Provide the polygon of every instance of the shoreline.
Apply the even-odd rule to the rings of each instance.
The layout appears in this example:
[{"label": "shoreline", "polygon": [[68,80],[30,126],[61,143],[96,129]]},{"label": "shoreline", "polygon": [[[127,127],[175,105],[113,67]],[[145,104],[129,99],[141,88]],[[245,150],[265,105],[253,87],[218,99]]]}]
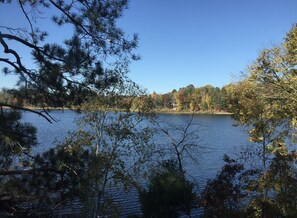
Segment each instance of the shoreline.
[{"label": "shoreline", "polygon": [[[187,111],[179,111],[162,109],[157,109],[153,112],[156,114],[160,114],[177,115],[192,115],[190,114],[199,115],[232,115],[232,113],[225,111]],[[62,111],[71,110],[75,111],[77,109],[73,108],[69,108],[63,107],[65,108],[60,107],[54,108],[56,107],[48,107],[46,108],[36,107],[28,106],[30,107],[23,107],[32,110],[43,110],[43,109],[51,111],[52,110],[57,110]],[[7,107],[2,107],[5,108],[9,108]]]},{"label": "shoreline", "polygon": [[199,115],[230,115],[233,114],[225,111],[193,111],[195,112],[189,111],[181,111],[179,112],[171,110],[156,110],[155,113],[158,114],[165,114],[182,115],[192,115],[190,114]]}]

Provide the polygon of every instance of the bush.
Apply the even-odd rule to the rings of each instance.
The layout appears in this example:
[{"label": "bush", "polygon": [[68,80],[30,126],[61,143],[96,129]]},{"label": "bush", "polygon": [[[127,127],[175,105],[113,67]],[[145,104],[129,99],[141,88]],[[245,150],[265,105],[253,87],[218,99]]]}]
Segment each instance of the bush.
[{"label": "bush", "polygon": [[179,171],[176,163],[172,161],[165,161],[160,166],[157,171],[152,172],[149,182],[148,190],[144,190],[140,192],[140,200],[144,217],[177,217],[183,212],[184,212],[189,214],[191,209],[191,203],[194,197],[193,190],[193,184],[185,178],[184,173]]}]

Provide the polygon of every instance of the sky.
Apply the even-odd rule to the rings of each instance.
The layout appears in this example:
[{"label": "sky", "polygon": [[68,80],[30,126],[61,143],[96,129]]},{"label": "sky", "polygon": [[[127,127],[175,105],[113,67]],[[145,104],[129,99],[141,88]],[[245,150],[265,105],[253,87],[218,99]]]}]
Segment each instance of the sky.
[{"label": "sky", "polygon": [[[136,32],[139,36],[139,43],[136,53],[141,56],[141,60],[131,63],[129,77],[150,92],[165,93],[192,84],[197,87],[209,84],[217,87],[221,87],[230,83],[237,79],[257,57],[262,49],[269,48],[282,42],[286,34],[297,21],[297,0],[130,0],[129,7],[117,24],[131,37]],[[18,15],[0,6],[0,26],[11,17],[10,22],[18,22]],[[14,78],[0,74],[0,87],[15,83]],[[58,31],[57,36],[66,32]]]},{"label": "sky", "polygon": [[130,77],[151,92],[164,93],[192,84],[197,87],[209,84],[220,87],[228,84],[238,77],[257,57],[261,50],[282,42],[286,34],[297,21],[297,0],[292,0],[132,0],[120,24],[127,33],[137,32],[140,38],[138,51],[143,60],[132,63],[130,70]]}]

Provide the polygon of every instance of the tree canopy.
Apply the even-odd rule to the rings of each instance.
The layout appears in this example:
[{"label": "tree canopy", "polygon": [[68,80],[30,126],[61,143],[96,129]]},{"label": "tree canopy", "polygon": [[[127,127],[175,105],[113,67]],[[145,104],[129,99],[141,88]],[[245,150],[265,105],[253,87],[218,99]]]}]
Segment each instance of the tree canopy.
[{"label": "tree canopy", "polygon": [[[105,1],[90,0],[78,1],[60,1],[56,0],[44,1],[16,1],[0,1],[0,3],[19,8],[19,16],[23,16],[24,24],[19,26],[0,26],[0,44],[4,52],[0,60],[4,66],[3,71],[6,75],[16,73],[19,77],[19,86],[22,90],[21,97],[34,102],[52,103],[56,106],[63,106],[67,104],[79,103],[89,92],[108,90],[112,84],[124,79],[127,68],[127,63],[132,59],[138,58],[133,52],[137,45],[137,34],[132,39],[128,39],[123,31],[117,25],[117,21],[122,15],[127,6],[127,0]],[[55,33],[41,23],[51,23],[57,26],[57,31],[66,31],[65,38],[60,41],[51,39]],[[24,62],[21,56],[30,56],[31,54],[34,61],[33,69],[31,63]],[[0,102],[1,106],[15,107],[17,105]],[[21,50],[21,46],[26,48]]]},{"label": "tree canopy", "polygon": [[210,85],[199,87],[195,87],[191,84],[186,87],[181,88],[177,91],[175,90],[169,93],[161,94],[154,93],[150,95],[152,101],[154,105],[157,110],[174,110],[178,112],[214,112],[227,111],[227,104],[226,91],[224,87],[222,88],[214,87]]},{"label": "tree canopy", "polygon": [[[239,125],[245,126],[250,137],[250,141],[260,145],[259,153],[262,162],[257,179],[253,181],[247,186],[248,190],[254,192],[253,198],[248,206],[249,213],[257,217],[270,217],[272,214],[287,217],[293,217],[296,213],[296,199],[292,198],[290,203],[287,190],[295,191],[292,187],[296,178],[296,156],[294,151],[289,146],[296,143],[296,97],[297,73],[296,68],[297,64],[296,60],[297,54],[296,46],[297,32],[297,26],[296,23],[288,33],[282,44],[262,51],[254,63],[250,66],[244,79],[238,83],[232,84],[226,87],[229,101],[229,110],[233,113],[233,117]],[[281,174],[285,181],[281,182],[278,179]]]},{"label": "tree canopy", "polygon": [[[0,206],[2,211],[21,216],[26,215],[26,202],[45,205],[49,209],[67,199],[79,196],[77,190],[81,191],[82,184],[88,182],[83,179],[89,176],[94,177],[95,173],[87,167],[98,166],[98,158],[103,156],[104,151],[93,152],[89,148],[94,141],[88,137],[88,131],[80,136],[77,140],[75,133],[70,140],[59,147],[38,155],[31,155],[31,148],[37,145],[36,130],[32,125],[22,123],[20,111],[26,111],[38,114],[50,122],[55,120],[46,110],[46,106],[61,107],[79,106],[86,101],[95,100],[98,96],[104,99],[105,110],[108,110],[118,104],[129,106],[126,99],[116,97],[125,95],[132,97],[143,92],[127,78],[128,66],[131,60],[135,60],[139,58],[134,52],[138,39],[136,34],[130,40],[116,22],[122,15],[128,4],[128,0],[114,0],[110,1],[100,0],[65,1],[56,0],[40,1],[22,0],[18,1],[2,0],[0,6],[11,7],[19,10],[18,16],[22,17],[22,21],[15,26],[5,25],[5,21],[0,27],[0,49],[2,49],[0,60],[2,72],[8,76],[15,74],[19,77],[16,89],[2,89],[0,101],[0,161],[1,165],[0,180]],[[122,137],[124,133],[120,136],[115,132],[109,132],[113,141],[117,137]],[[30,104],[40,107],[41,110],[27,108]],[[56,30],[62,33],[64,38],[58,39]],[[25,57],[32,57],[32,62],[28,62]],[[105,128],[116,128],[111,123]],[[80,181],[77,173],[82,174]],[[83,162],[89,158],[90,162]],[[84,142],[81,137],[86,137]],[[90,126],[93,120],[89,120]],[[65,150],[66,144],[69,149]]]}]

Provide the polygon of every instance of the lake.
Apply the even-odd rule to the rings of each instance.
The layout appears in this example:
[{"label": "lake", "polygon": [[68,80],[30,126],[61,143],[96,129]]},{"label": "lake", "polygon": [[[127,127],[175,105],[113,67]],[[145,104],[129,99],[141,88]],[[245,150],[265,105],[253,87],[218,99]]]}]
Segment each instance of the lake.
[{"label": "lake", "polygon": [[[198,184],[196,188],[198,192],[202,191],[203,186],[206,184],[207,180],[215,177],[218,171],[222,167],[223,163],[222,159],[224,154],[227,154],[231,156],[236,156],[242,148],[246,147],[249,143],[247,139],[248,137],[243,128],[233,126],[234,122],[229,115],[196,115],[192,118],[195,125],[191,128],[200,136],[196,143],[205,148],[193,149],[191,153],[199,163],[195,163],[190,159],[185,158],[185,169],[188,176]],[[37,115],[30,113],[23,113],[23,120],[31,123],[38,128],[37,136],[40,144],[33,152],[39,153],[53,146],[57,141],[61,141],[66,136],[68,132],[76,129],[75,121],[82,115],[69,110],[62,111],[60,110],[53,110],[49,113],[58,121],[51,124]],[[132,192],[125,194],[119,193],[119,200],[126,214],[140,213],[140,208],[136,194]],[[174,114],[166,115],[163,114],[158,117],[163,121],[163,125],[180,126],[184,125],[191,117],[191,115],[178,115]],[[162,136],[158,140],[163,141]]]}]

